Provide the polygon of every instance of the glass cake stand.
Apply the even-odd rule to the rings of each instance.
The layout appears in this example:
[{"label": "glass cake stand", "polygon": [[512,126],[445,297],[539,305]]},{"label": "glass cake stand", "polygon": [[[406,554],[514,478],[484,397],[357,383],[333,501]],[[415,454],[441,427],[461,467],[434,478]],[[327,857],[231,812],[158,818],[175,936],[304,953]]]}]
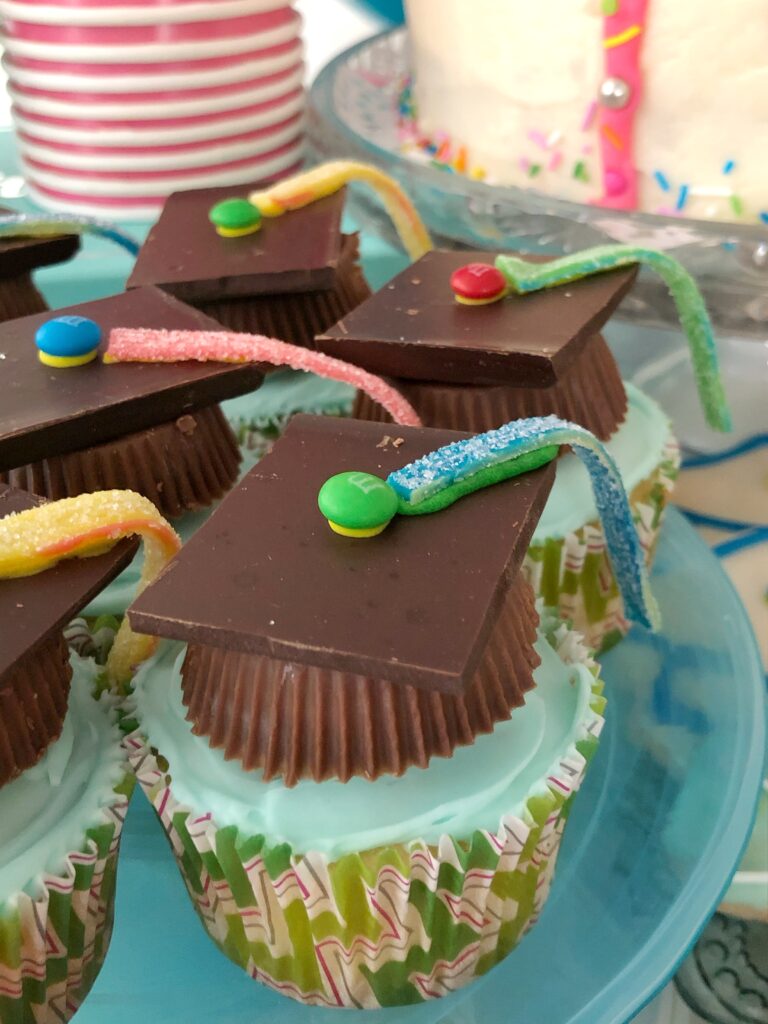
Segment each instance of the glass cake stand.
[{"label": "glass cake stand", "polygon": [[678,513],[671,511],[664,531],[653,582],[664,618],[664,631],[655,637],[637,628],[603,660],[609,706],[603,739],[569,819],[552,893],[540,921],[509,958],[483,978],[450,997],[418,1006],[360,1013],[304,1007],[255,983],[215,949],[195,915],[158,822],[141,792],[132,801],[121,851],[115,933],[105,967],[76,1019],[79,1024],[132,1024],[139,1020],[169,1024],[330,1024],[341,1021],[351,1024],[503,1024],[624,1024],[644,1006],[674,971],[717,904],[740,855],[750,827],[761,782],[764,744],[763,676],[751,630],[741,604],[713,555]]},{"label": "glass cake stand", "polygon": [[[310,139],[319,157],[344,156],[373,162],[399,179],[415,202],[433,233],[444,245],[554,253],[567,252],[608,241],[631,242],[669,251],[694,273],[705,292],[717,328],[729,334],[768,338],[768,226],[693,220],[645,213],[624,213],[555,198],[532,189],[494,186],[437,168],[426,157],[402,152],[398,136],[398,97],[410,71],[406,29],[396,27],[348,49],[328,65],[317,77],[310,96]],[[645,325],[678,326],[674,308],[664,287],[653,276],[645,277],[622,307],[623,315]],[[358,192],[356,202],[360,222],[385,234],[391,230],[381,211]]]}]

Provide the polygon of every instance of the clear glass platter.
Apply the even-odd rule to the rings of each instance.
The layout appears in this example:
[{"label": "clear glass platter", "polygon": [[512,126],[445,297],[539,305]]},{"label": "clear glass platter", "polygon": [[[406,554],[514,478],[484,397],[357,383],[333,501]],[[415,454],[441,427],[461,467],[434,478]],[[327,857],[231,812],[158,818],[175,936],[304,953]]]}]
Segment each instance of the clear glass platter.
[{"label": "clear glass platter", "polygon": [[[397,27],[353,47],[332,61],[317,78],[310,95],[310,140],[318,158],[345,156],[373,162],[398,178],[410,194],[434,235],[442,245],[552,253],[566,252],[612,240],[665,249],[682,261],[696,276],[706,296],[717,328],[724,333],[768,338],[768,226],[702,221],[643,213],[623,213],[551,197],[532,189],[494,186],[434,167],[426,160],[401,152],[397,128],[399,95],[410,71],[406,30]],[[674,308],[664,287],[651,275],[645,277],[622,307],[622,315],[646,326],[678,326]],[[356,215],[363,225],[387,234],[391,229],[379,209],[358,192]]]},{"label": "clear glass platter", "polygon": [[115,932],[106,965],[76,1019],[79,1024],[156,1024],[332,1024],[335,1020],[351,1024],[533,1024],[622,1024],[638,1012],[674,971],[717,904],[740,855],[751,824],[761,783],[764,748],[764,679],[746,614],[716,559],[678,512],[669,512],[653,578],[664,619],[663,633],[654,636],[637,629],[603,659],[608,698],[607,723],[601,744],[569,821],[552,893],[541,920],[509,958],[482,979],[449,998],[414,1007],[359,1013],[307,1008],[254,983],[214,948],[196,917],[160,827],[142,794],[137,794],[130,809],[120,862]]}]

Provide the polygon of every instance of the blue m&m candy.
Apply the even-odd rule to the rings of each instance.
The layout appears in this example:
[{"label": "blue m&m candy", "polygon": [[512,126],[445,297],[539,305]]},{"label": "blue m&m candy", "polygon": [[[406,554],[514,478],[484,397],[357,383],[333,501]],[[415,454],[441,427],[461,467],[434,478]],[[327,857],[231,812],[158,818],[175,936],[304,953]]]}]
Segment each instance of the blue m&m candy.
[{"label": "blue m&m candy", "polygon": [[64,315],[47,321],[37,329],[35,340],[40,361],[46,365],[58,368],[81,366],[95,359],[101,339],[101,329],[98,324],[88,318],[72,315]]}]

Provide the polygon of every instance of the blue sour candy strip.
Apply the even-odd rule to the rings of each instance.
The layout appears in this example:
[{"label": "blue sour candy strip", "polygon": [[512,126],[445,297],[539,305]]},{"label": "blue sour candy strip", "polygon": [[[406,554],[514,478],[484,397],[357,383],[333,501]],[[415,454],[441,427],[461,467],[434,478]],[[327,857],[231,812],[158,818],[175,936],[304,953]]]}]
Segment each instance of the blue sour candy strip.
[{"label": "blue sour candy strip", "polygon": [[603,445],[586,429],[553,416],[513,421],[497,429],[443,447],[390,474],[387,480],[403,504],[414,507],[438,492],[487,468],[552,444],[571,446],[588,470],[612,565],[623,598],[626,617],[651,629],[657,629],[660,623],[659,610],[652,593],[644,556],[620,473],[612,457]]},{"label": "blue sour candy strip", "polygon": [[125,249],[133,256],[137,255],[140,247],[138,242],[118,229],[113,223],[90,217],[67,214],[55,214],[35,215],[22,213],[0,216],[0,238],[35,237],[51,237],[64,234],[91,235],[104,238],[115,243]]},{"label": "blue sour candy strip", "polygon": [[725,433],[732,429],[731,417],[720,374],[717,350],[711,321],[702,295],[693,277],[678,261],[666,253],[643,247],[628,245],[603,245],[544,263],[532,263],[513,256],[498,256],[495,264],[505,277],[511,289],[520,295],[569,283],[592,275],[635,264],[647,265],[663,279],[675,303],[680,323],[688,341],[700,398],[709,426]]}]

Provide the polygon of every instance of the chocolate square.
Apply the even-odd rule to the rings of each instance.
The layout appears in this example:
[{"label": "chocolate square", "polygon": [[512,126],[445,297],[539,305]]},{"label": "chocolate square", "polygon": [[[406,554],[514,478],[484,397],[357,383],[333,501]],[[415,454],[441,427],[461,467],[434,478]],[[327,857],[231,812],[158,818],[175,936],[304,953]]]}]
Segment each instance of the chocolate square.
[{"label": "chocolate square", "polygon": [[[72,258],[80,249],[80,238],[76,235],[62,235],[51,237],[34,237],[0,238],[0,279],[12,278],[39,268],[60,263]],[[16,212],[5,207],[0,207],[0,215]]]},{"label": "chocolate square", "polygon": [[[120,573],[130,562],[139,544],[136,540],[128,539],[118,543],[108,552],[99,556],[64,560],[54,567],[32,576],[0,581],[0,680],[31,650],[68,622]],[[0,484],[0,518],[45,503],[43,499]]]},{"label": "chocolate square", "polygon": [[508,587],[517,572],[554,478],[554,464],[469,496],[440,513],[419,517],[397,517],[381,535],[367,540],[343,537],[332,532],[317,507],[318,490],[328,477],[347,470],[367,471],[383,476],[434,449],[468,435],[442,430],[386,428],[403,442],[396,446],[385,439],[385,429],[375,423],[297,415],[272,450],[244,479],[156,581],[138,599],[128,612],[132,627],[142,632],[335,669],[451,693],[460,693],[469,684]]},{"label": "chocolate square", "polygon": [[560,382],[587,341],[599,331],[632,286],[638,269],[634,266],[523,296],[511,295],[490,305],[472,306],[457,303],[450,286],[451,272],[471,262],[493,263],[497,253],[434,250],[424,256],[315,340],[318,350],[364,367],[371,372],[396,378],[470,385],[508,385],[517,387],[546,388]]},{"label": "chocolate square", "polygon": [[102,353],[108,345],[110,330],[115,327],[142,327],[195,330],[221,330],[219,323],[159,290],[148,288],[11,321],[0,326],[0,471],[97,444],[171,420],[186,413],[256,389],[264,378],[256,364],[234,366],[214,363],[142,364],[104,364],[100,358],[82,367],[58,369],[40,363],[34,339],[37,328],[52,317],[71,313],[94,319],[102,328]]},{"label": "chocolate square", "polygon": [[232,197],[246,197],[257,186],[247,185],[200,189],[174,193],[167,199],[160,217],[144,242],[127,286],[155,285],[186,301],[195,302],[272,294],[328,290],[334,286],[341,250],[341,220],[344,204],[344,190],[295,211],[273,218],[264,218],[258,231],[242,237],[226,238],[219,236],[209,220],[209,211],[217,202]]}]

